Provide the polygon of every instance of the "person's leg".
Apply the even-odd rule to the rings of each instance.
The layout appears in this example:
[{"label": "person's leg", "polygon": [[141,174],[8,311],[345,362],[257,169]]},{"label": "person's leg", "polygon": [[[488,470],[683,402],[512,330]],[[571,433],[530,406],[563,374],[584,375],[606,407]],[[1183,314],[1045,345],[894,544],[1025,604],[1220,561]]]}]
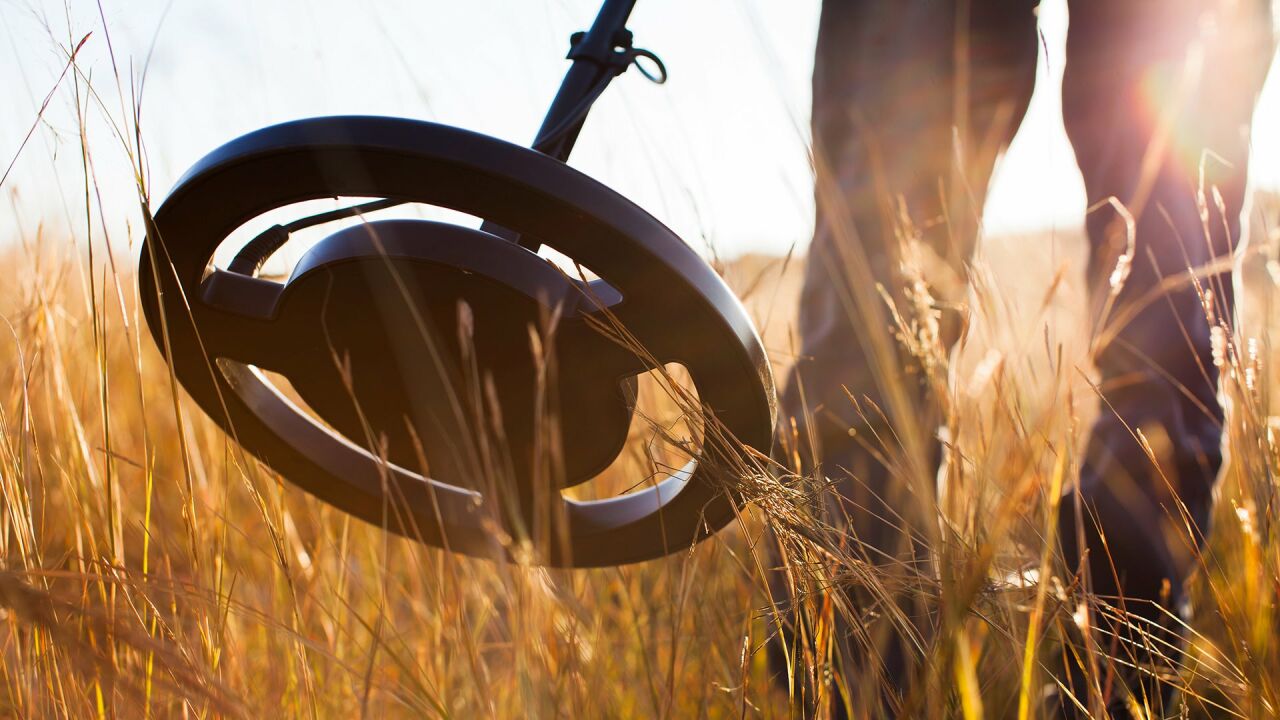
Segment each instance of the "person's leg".
[{"label": "person's leg", "polygon": [[[931,491],[938,452],[922,364],[902,349],[879,284],[908,317],[925,297],[912,272],[903,272],[904,247],[924,248],[923,263],[940,318],[937,344],[944,354],[957,339],[960,323],[956,308],[963,300],[963,268],[974,243],[980,210],[995,157],[1009,143],[1026,109],[1034,84],[1037,48],[1035,0],[932,1],[928,0],[826,0],[822,9],[813,76],[813,151],[816,176],[816,227],[808,261],[799,317],[800,355],[782,396],[784,422],[782,448],[800,472],[832,479],[842,499],[830,506],[827,521],[850,537],[848,550],[884,567],[913,561],[907,538],[925,527],[918,519],[934,509],[931,497],[909,500],[912,490]],[[898,682],[906,667],[897,642],[871,653],[848,638],[850,627],[838,624],[845,654],[889,658],[887,664],[869,668],[845,657],[856,673],[883,671],[886,683]],[[876,437],[896,437],[903,446],[879,456]]]},{"label": "person's leg", "polygon": [[[1229,323],[1234,305],[1229,266],[1201,280],[1202,295],[1189,282],[1160,293],[1160,282],[1228,258],[1239,238],[1252,110],[1272,53],[1269,0],[1069,0],[1070,24],[1064,85],[1064,117],[1093,211],[1086,217],[1091,253],[1087,279],[1104,340],[1095,354],[1103,403],[1082,468],[1078,494],[1063,499],[1060,533],[1068,569],[1086,567],[1093,590],[1100,596],[1119,597],[1137,625],[1151,620],[1172,627],[1167,615],[1181,605],[1183,587],[1209,519],[1212,487],[1222,461],[1220,446],[1223,413],[1216,396],[1217,381],[1206,302],[1218,323]],[[1126,661],[1151,664],[1159,655],[1123,645],[1142,642],[1130,628],[1103,621],[1097,640]],[[1132,689],[1154,708],[1162,700],[1156,682],[1135,682],[1132,677],[1115,685]],[[1128,247],[1127,213],[1133,216],[1132,261],[1120,259]],[[1146,438],[1156,463],[1139,442],[1138,430]],[[1107,203],[1111,197],[1126,207],[1122,212]],[[1162,646],[1164,656],[1177,656],[1176,650]]]}]

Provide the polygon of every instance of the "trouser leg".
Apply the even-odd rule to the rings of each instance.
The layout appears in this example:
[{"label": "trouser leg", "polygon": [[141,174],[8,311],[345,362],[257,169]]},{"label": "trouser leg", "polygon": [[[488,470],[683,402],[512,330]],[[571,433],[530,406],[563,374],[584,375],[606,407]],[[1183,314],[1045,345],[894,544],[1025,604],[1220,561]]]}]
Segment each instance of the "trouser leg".
[{"label": "trouser leg", "polygon": [[[784,451],[806,472],[835,480],[839,496],[825,520],[850,536],[850,551],[887,566],[915,556],[908,540],[934,508],[930,497],[910,497],[913,476],[920,487],[932,485],[937,452],[933,416],[923,377],[928,369],[903,350],[878,284],[906,316],[925,299],[914,272],[903,272],[904,259],[922,269],[938,313],[935,347],[944,354],[958,337],[965,272],[993,162],[1012,138],[1033,90],[1037,52],[1035,0],[976,0],[972,3],[919,0],[827,0],[822,7],[813,78],[813,150],[816,179],[816,224],[805,276],[799,320],[800,356],[781,398],[785,417],[795,425],[782,427]],[[892,463],[868,449],[889,425],[903,447],[887,449]],[[882,667],[891,682],[900,668]]]},{"label": "trouser leg", "polygon": [[[799,321],[800,355],[783,393],[783,413],[796,423],[800,443],[791,449],[806,469],[821,465],[832,478],[842,474],[840,461],[860,455],[862,446],[848,430],[881,423],[905,426],[921,422],[929,407],[918,361],[903,353],[878,283],[902,309],[916,297],[908,286],[916,279],[902,273],[904,245],[923,248],[923,264],[940,317],[940,345],[949,349],[959,335],[958,307],[963,301],[964,267],[974,244],[978,219],[994,159],[1013,137],[1033,89],[1037,46],[1033,0],[992,0],[964,3],[923,0],[827,1],[822,10],[813,82],[813,148],[816,177],[816,223],[802,293]],[[966,61],[958,68],[956,36],[965,37]],[[969,6],[966,32],[956,32],[961,6]],[[892,543],[873,543],[887,550]]]},{"label": "trouser leg", "polygon": [[[1060,528],[1066,562],[1074,569],[1084,560],[1093,590],[1100,596],[1119,597],[1137,625],[1150,621],[1171,628],[1167,613],[1180,605],[1184,583],[1208,523],[1213,484],[1222,461],[1220,446],[1223,419],[1211,346],[1211,325],[1230,323],[1234,299],[1229,269],[1161,293],[1160,282],[1230,256],[1239,237],[1253,105],[1272,54],[1269,0],[1070,0],[1070,25],[1064,86],[1064,117],[1093,210],[1086,219],[1091,253],[1087,279],[1103,343],[1094,354],[1104,400],[1082,468],[1078,497],[1063,498]],[[1121,645],[1104,644],[1129,662],[1150,663],[1159,656],[1123,642],[1143,643],[1130,627],[1105,622],[1102,629],[1119,634]],[[1153,706],[1161,701],[1156,682],[1126,683]],[[1107,206],[1108,197],[1117,199],[1132,216],[1132,260],[1123,261],[1130,235],[1124,213]],[[1154,463],[1135,435],[1140,430],[1155,456]]]}]

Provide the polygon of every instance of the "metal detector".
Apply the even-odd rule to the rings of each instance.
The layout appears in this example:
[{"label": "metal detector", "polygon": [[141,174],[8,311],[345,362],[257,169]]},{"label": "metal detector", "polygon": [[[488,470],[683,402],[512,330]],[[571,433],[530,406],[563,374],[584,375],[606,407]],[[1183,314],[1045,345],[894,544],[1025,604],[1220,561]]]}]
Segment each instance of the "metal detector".
[{"label": "metal detector", "polygon": [[[663,224],[616,192],[565,164],[592,105],[613,79],[635,64],[653,81],[665,81],[666,71],[654,54],[635,48],[625,25],[636,0],[606,0],[589,31],[572,36],[569,69],[531,149],[447,125],[387,117],[323,117],[279,124],[235,139],[204,157],[183,177],[149,222],[139,273],[143,311],[152,334],[180,382],[205,412],[235,440],[289,481],[345,512],[431,545],[474,556],[521,556],[554,566],[603,566],[646,560],[686,548],[726,525],[734,515],[735,481],[751,453],[770,451],[776,410],[773,379],[761,341],[741,304],[713,269]],[[703,434],[690,464],[652,480],[637,477],[634,491],[598,501],[571,500],[562,490],[595,478],[622,451],[633,415],[635,377],[672,362],[685,366],[697,391]],[[369,220],[337,230],[305,253],[283,281],[262,276],[261,266],[299,230],[411,203],[451,209],[484,219],[480,228],[415,219]],[[272,227],[245,243],[224,268],[213,264],[214,253],[234,231],[264,214],[299,202],[339,197],[373,199]],[[594,275],[574,276],[536,254],[546,245]]]}]

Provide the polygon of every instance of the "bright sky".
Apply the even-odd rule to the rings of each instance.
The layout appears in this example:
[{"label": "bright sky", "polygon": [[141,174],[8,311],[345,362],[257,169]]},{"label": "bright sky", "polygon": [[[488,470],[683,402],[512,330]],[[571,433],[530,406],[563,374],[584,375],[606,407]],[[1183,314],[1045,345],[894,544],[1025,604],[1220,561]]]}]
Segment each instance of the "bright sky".
[{"label": "bright sky", "polygon": [[[131,78],[142,78],[142,125],[156,198],[162,197],[189,165],[225,141],[265,125],[302,117],[332,114],[381,114],[421,118],[458,125],[524,144],[531,139],[568,63],[563,58],[570,32],[587,28],[599,4],[593,0],[346,0],[100,0],[127,97]],[[632,71],[617,80],[597,105],[570,162],[640,203],[700,250],[711,243],[725,256],[747,251],[782,252],[805,245],[812,226],[811,175],[805,154],[812,52],[819,0],[640,0],[630,25],[639,46],[658,52],[672,73],[668,85],[654,86]],[[78,60],[114,121],[121,119],[121,101],[96,0],[0,0],[0,84],[7,100],[0,104],[0,165],[12,160],[63,68],[68,44],[93,31]],[[1050,56],[1029,115],[995,181],[987,212],[988,232],[1007,233],[1080,224],[1084,196],[1061,125],[1058,96],[1066,21],[1063,0],[1046,0],[1041,14]],[[83,238],[84,189],[72,82],[66,78],[3,186],[0,243],[44,223],[48,235],[72,225]],[[138,227],[130,168],[100,107],[89,107],[89,142],[109,229],[119,237],[127,221]],[[1280,187],[1280,91],[1273,73],[1255,121],[1254,177],[1259,186]]]}]

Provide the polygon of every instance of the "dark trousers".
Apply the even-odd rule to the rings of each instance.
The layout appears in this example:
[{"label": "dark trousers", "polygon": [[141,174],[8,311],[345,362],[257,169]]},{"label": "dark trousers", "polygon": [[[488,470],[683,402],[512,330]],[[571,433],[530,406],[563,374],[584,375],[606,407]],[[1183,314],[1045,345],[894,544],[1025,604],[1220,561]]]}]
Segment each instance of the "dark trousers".
[{"label": "dark trousers", "polygon": [[[1162,292],[1161,281],[1229,257],[1240,238],[1251,114],[1273,52],[1269,0],[1069,0],[1070,23],[1063,93],[1064,120],[1093,210],[1087,214],[1089,314],[1107,331],[1093,356],[1105,402],[1091,434],[1076,496],[1063,499],[1060,527],[1066,565],[1075,570],[1086,548],[1092,588],[1099,596],[1124,596],[1128,611],[1155,617],[1177,603],[1210,514],[1212,486],[1221,464],[1222,415],[1211,348],[1211,321],[1230,322],[1234,305],[1229,268]],[[816,229],[808,260],[799,321],[802,353],[782,396],[784,410],[795,424],[782,432],[789,456],[839,482],[842,517],[873,561],[899,560],[910,551],[909,533],[927,534],[928,488],[938,456],[928,362],[903,352],[885,297],[902,309],[930,305],[939,315],[917,329],[948,350],[959,337],[966,272],[993,163],[1014,136],[1032,94],[1038,50],[1036,0],[825,0],[821,15],[813,78],[813,150],[816,175]],[[1168,436],[1158,471],[1133,435],[1136,428]],[[907,460],[896,462],[868,450],[868,441],[891,429]],[[1133,254],[1122,276],[1113,272],[1125,252]],[[903,268],[930,267],[927,277]]]}]

